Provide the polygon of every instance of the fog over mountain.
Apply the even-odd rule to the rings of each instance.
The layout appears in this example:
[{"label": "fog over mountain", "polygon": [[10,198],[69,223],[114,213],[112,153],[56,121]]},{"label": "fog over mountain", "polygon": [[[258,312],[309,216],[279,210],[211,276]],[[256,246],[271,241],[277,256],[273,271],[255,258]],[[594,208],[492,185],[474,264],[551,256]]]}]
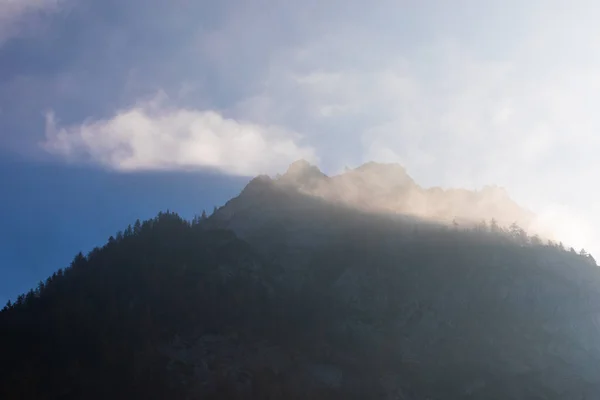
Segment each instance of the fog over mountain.
[{"label": "fog over mountain", "polygon": [[272,179],[266,176],[261,177],[276,186],[296,190],[300,193],[366,212],[411,216],[424,220],[446,224],[457,224],[467,227],[494,219],[498,224],[506,227],[516,223],[532,234],[538,234],[542,237],[555,240],[561,239],[556,233],[539,225],[535,214],[513,201],[505,189],[494,185],[486,186],[479,190],[470,190],[457,188],[443,189],[439,187],[424,188],[412,179],[403,166],[398,164],[369,162],[354,169],[347,168],[342,174],[328,176],[320,171],[318,167],[304,160],[298,160],[290,165],[286,172]]},{"label": "fog over mountain", "polygon": [[495,218],[501,223],[509,225],[514,222],[527,226],[531,224],[534,218],[532,213],[520,207],[511,200],[504,189],[493,186],[486,186],[480,191],[472,191],[461,189],[422,188],[409,176],[404,168],[397,164],[383,164],[371,162],[330,178],[324,175],[315,167],[304,161],[297,161],[291,165],[285,175],[281,177],[281,182],[295,185],[302,193],[320,197],[328,200],[355,207],[365,211],[385,212],[407,214],[437,221],[449,222],[455,219],[478,222]]},{"label": "fog over mountain", "polygon": [[528,221],[532,214],[516,205],[501,189],[490,188],[477,192],[420,188],[399,165],[370,163],[330,178],[305,161],[298,161],[279,177],[257,176],[240,193],[208,216],[204,211],[189,222],[170,210],[144,222],[138,220],[109,238],[106,244],[75,256],[70,266],[59,270],[0,311],[0,398],[14,399],[198,399],[366,399],[438,400],[473,399],[590,399],[600,397],[600,271],[594,257],[529,233],[514,221]]}]

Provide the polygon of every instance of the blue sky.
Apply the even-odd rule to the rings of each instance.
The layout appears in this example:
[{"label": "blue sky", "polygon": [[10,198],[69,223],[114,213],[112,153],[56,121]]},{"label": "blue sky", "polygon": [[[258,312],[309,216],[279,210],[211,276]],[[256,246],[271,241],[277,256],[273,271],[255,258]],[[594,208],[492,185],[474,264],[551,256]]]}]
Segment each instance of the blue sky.
[{"label": "blue sky", "polygon": [[342,0],[290,2],[267,0],[225,0],[217,2],[182,0],[0,0],[0,187],[4,237],[0,249],[0,300],[21,291],[57,268],[66,264],[74,253],[102,243],[108,235],[138,217],[145,218],[166,207],[188,214],[220,204],[238,192],[249,175],[280,172],[295,158],[308,158],[330,174],[369,160],[400,162],[420,184],[474,188],[493,183],[506,187],[517,201],[539,213],[539,225],[558,234],[565,242],[594,251],[599,249],[600,203],[596,203],[600,117],[600,53],[598,49],[600,7],[594,1],[474,1],[374,1]]},{"label": "blue sky", "polygon": [[2,226],[0,239],[0,300],[11,298],[27,290],[59,268],[67,266],[78,251],[86,253],[95,246],[101,245],[118,230],[122,230],[138,218],[142,220],[154,217],[159,210],[173,210],[190,219],[204,209],[210,214],[214,206],[222,205],[226,200],[238,194],[240,189],[248,182],[247,178],[226,176],[212,172],[183,173],[179,172],[146,172],[134,174],[118,174],[91,167],[80,167],[76,168],[55,163],[25,161],[4,155],[0,163],[0,185],[3,195],[0,201],[0,219]]}]

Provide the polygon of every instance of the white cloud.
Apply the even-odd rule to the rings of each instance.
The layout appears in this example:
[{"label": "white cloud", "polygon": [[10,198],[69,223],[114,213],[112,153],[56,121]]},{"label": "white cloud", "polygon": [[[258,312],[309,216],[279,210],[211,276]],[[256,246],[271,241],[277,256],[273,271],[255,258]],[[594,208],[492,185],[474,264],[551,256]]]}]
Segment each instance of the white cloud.
[{"label": "white cloud", "polygon": [[25,23],[27,18],[38,15],[45,12],[55,12],[60,9],[65,0],[0,0],[0,45],[9,38],[18,35],[24,29],[31,29],[31,26]]},{"label": "white cloud", "polygon": [[314,150],[310,147],[299,144],[301,137],[294,133],[278,127],[258,125],[226,118],[217,112],[164,107],[162,99],[140,104],[133,108],[119,112],[112,119],[87,121],[80,125],[63,127],[58,125],[52,112],[47,115],[46,140],[43,144],[44,149],[51,153],[77,161],[88,160],[119,171],[186,169],[204,167],[214,168],[231,174],[248,175],[277,172],[299,158],[316,161]]}]

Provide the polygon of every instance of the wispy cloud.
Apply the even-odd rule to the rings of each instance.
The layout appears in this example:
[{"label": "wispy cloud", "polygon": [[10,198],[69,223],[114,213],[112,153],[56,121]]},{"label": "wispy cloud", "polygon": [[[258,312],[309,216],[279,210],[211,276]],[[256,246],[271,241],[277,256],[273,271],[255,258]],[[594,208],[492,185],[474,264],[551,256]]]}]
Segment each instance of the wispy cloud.
[{"label": "wispy cloud", "polygon": [[352,163],[371,160],[399,162],[422,184],[476,188],[489,183],[504,185],[516,199],[541,214],[539,224],[554,231],[559,238],[574,245],[597,249],[600,236],[592,227],[589,217],[600,220],[600,215],[592,210],[590,200],[599,192],[589,185],[600,166],[596,152],[600,145],[600,119],[591,107],[599,100],[600,76],[589,38],[600,33],[594,25],[579,26],[575,18],[563,19],[559,28],[548,25],[536,26],[543,19],[538,15],[558,12],[536,9],[535,14],[524,19],[533,23],[523,35],[505,37],[504,48],[496,54],[486,54],[474,44],[442,35],[398,54],[389,46],[382,46],[375,31],[361,32],[360,40],[369,42],[375,48],[347,48],[356,38],[351,32],[325,37],[299,48],[289,49],[273,58],[263,93],[240,104],[241,112],[252,118],[277,118],[281,124],[301,127],[312,134],[311,139],[338,151],[328,154],[328,161],[348,163],[347,154],[354,154]]},{"label": "wispy cloud", "polygon": [[20,34],[25,30],[32,29],[32,24],[28,19],[39,17],[41,14],[55,12],[65,3],[65,0],[0,0],[0,45],[9,38]]},{"label": "wispy cloud", "polygon": [[132,108],[120,112],[110,119],[87,121],[80,125],[61,127],[51,112],[46,115],[46,139],[42,146],[49,152],[76,161],[89,161],[120,171],[185,169],[207,167],[238,175],[251,175],[276,172],[286,167],[291,162],[300,158],[317,161],[313,148],[301,144],[301,137],[293,132],[274,126],[265,126],[226,118],[218,112],[180,108],[170,108],[161,99],[142,103]]}]

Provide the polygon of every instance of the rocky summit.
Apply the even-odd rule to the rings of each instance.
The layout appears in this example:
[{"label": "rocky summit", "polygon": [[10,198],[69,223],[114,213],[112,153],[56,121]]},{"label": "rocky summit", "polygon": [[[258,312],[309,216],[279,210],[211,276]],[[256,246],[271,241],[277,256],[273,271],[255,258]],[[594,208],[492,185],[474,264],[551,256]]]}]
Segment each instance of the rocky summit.
[{"label": "rocky summit", "polygon": [[593,256],[526,232],[533,215],[513,202],[503,189],[491,186],[478,191],[420,187],[400,165],[370,163],[331,177],[304,161],[298,161],[279,177],[257,176],[238,195],[210,215],[187,221],[170,211],[145,222],[137,221],[88,254],[78,253],[71,264],[6,306],[0,314],[0,398],[13,399],[282,399],[600,399],[600,273]]},{"label": "rocky summit", "polygon": [[365,211],[417,216],[425,220],[448,223],[454,220],[473,223],[494,219],[502,224],[509,225],[515,222],[527,229],[532,223],[534,218],[533,213],[515,203],[504,189],[496,186],[488,186],[476,191],[461,189],[443,189],[439,187],[423,188],[412,179],[401,165],[370,162],[353,169],[347,169],[344,173],[330,177],[321,172],[318,168],[303,160],[292,163],[286,173],[273,180],[273,184],[334,203]]}]

